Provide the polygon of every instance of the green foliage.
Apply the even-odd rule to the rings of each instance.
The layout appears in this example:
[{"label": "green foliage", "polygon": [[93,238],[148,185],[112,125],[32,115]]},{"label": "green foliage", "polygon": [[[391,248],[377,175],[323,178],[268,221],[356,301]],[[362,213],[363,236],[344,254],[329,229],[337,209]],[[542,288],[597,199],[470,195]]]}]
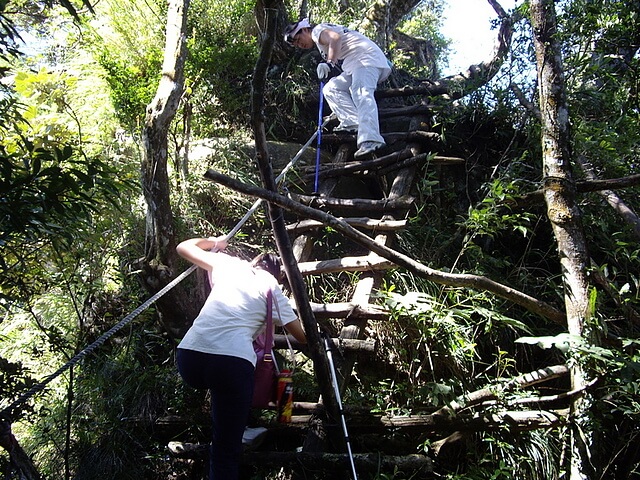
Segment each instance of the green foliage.
[{"label": "green foliage", "polygon": [[68,248],[90,228],[96,214],[109,208],[119,208],[119,198],[126,185],[114,178],[114,169],[99,158],[87,158],[77,155],[70,146],[50,149],[36,148],[28,139],[15,144],[12,154],[0,145],[0,154],[3,158],[0,170],[0,190],[3,196],[0,205],[0,242],[2,281],[0,294],[4,307],[10,299],[25,298],[38,291],[37,284],[27,273],[37,260],[36,253],[41,259],[47,256],[41,251],[44,244],[56,245]]},{"label": "green foliage", "polygon": [[[78,35],[63,29],[65,40],[44,57],[61,68],[41,68],[43,59],[15,72],[15,93],[4,84],[0,107],[3,120],[1,150],[0,253],[6,311],[0,339],[2,398],[11,399],[64,360],[130,310],[140,296],[129,271],[142,250],[144,222],[137,194],[126,186],[137,176],[135,144],[112,141],[117,127],[107,112],[97,120],[84,112],[97,107],[80,101],[103,92],[106,83],[118,120],[136,137],[160,75],[166,1],[103,0],[95,5],[98,17]],[[395,312],[389,322],[374,324],[371,332],[382,344],[379,361],[359,358],[356,383],[345,393],[346,402],[364,404],[375,411],[405,414],[438,408],[460,395],[488,385],[499,391],[500,382],[530,369],[535,363],[566,358],[566,345],[574,345],[574,355],[603,379],[595,385],[594,421],[605,439],[617,440],[620,450],[637,438],[639,379],[637,334],[632,323],[640,303],[637,240],[595,193],[578,196],[599,289],[591,327],[618,336],[619,345],[585,345],[509,304],[481,292],[439,287],[399,271],[390,272],[381,300]],[[440,101],[433,119],[444,140],[441,147],[468,160],[463,168],[426,169],[417,176],[418,207],[398,241],[402,250],[434,268],[483,274],[562,306],[561,273],[550,228],[541,204],[521,210],[513,207],[518,197],[540,188],[539,126],[505,86],[516,80],[529,98],[535,99],[530,32],[522,28],[508,64],[490,88],[483,88],[454,106]],[[198,441],[209,437],[195,425],[208,425],[201,395],[186,388],[175,373],[170,345],[150,315],[74,371],[70,458],[74,478],[130,478],[187,476],[176,463],[167,468],[155,420],[166,413],[190,418],[183,437]],[[222,233],[229,230],[254,201],[201,179],[209,166],[256,184],[256,167],[241,131],[247,125],[251,74],[259,47],[252,2],[200,0],[191,3],[187,81],[183,117],[175,123],[173,145],[182,145],[188,125],[194,137],[235,134],[202,158],[191,157],[187,178],[172,177],[179,232]],[[587,157],[599,177],[619,177],[638,172],[638,58],[626,51],[638,43],[637,12],[625,2],[563,2],[560,37],[564,39],[575,153]],[[444,466],[437,474],[453,479],[558,479],[560,431],[520,433],[502,431],[475,435],[471,447],[455,465]],[[307,137],[314,127],[317,105],[313,53],[302,57],[287,51],[291,58],[270,69],[266,115],[270,135]],[[63,380],[37,401],[35,421],[20,426],[25,443],[52,477],[64,470],[67,385]],[[437,2],[424,2],[401,26],[407,34],[427,37],[438,50],[447,46],[437,33]],[[312,21],[326,20],[359,26],[372,2],[352,2],[341,12],[328,2],[311,2]],[[233,248],[243,255],[272,243],[264,210],[258,211],[235,240]],[[351,297],[355,274],[308,280],[313,299],[340,302]],[[328,228],[314,248],[338,256],[353,249]],[[11,20],[1,17],[3,60],[11,60],[15,46]],[[300,392],[312,401],[316,395],[308,364],[300,367]],[[631,208],[640,211],[636,189],[621,192]],[[424,74],[405,57],[393,59],[404,70]],[[539,357],[536,345],[555,345]],[[401,471],[377,476],[403,479]],[[84,78],[95,91],[79,89]],[[82,56],[92,51],[99,64]]]},{"label": "green foliage", "polygon": [[[108,114],[99,118],[106,109],[98,109],[90,101],[99,97],[99,82],[93,80],[91,100],[86,95],[84,80],[74,75],[75,68],[53,70],[41,67],[32,70],[16,64],[12,81],[6,91],[0,149],[0,240],[1,302],[6,311],[3,317],[0,344],[2,375],[14,375],[11,381],[3,382],[3,407],[34,384],[32,377],[42,378],[71,357],[90,329],[96,290],[122,288],[121,278],[114,274],[115,250],[124,241],[117,226],[124,227],[127,221],[123,200],[132,190],[135,173],[122,154],[121,146],[104,140],[110,137]],[[66,384],[54,381],[34,404],[27,402],[14,412],[19,418],[23,410],[36,412],[15,427],[16,433],[27,446],[33,438],[38,454],[37,463],[50,464],[54,477],[63,472],[64,431]],[[99,131],[97,124],[107,130]]]},{"label": "green foliage", "polygon": [[[185,387],[173,365],[172,348],[165,338],[157,334],[152,317],[138,321],[131,331],[117,337],[115,342],[117,346],[98,350],[92,360],[76,370],[74,386],[71,448],[73,471],[73,478],[89,479],[102,477],[127,479],[146,478],[154,452],[163,433],[162,427],[156,423],[159,418],[168,415],[182,415],[186,404],[203,403],[200,394]],[[29,450],[37,452],[34,459],[48,478],[53,478],[63,470],[67,399],[63,389],[56,396],[53,392],[48,413],[28,427],[29,435],[23,445]],[[185,423],[185,434],[199,440],[203,433]],[[198,423],[206,424],[207,412],[203,411]],[[173,366],[169,369],[163,366],[166,361]],[[176,472],[182,468],[176,464]]]},{"label": "green foliage", "polygon": [[163,17],[166,13],[166,2],[110,0],[97,5],[101,21],[92,23],[87,47],[93,54],[95,59],[104,71],[104,79],[109,86],[109,91],[117,117],[129,132],[137,132],[143,125],[147,106],[153,98],[157,89],[161,74],[164,40]]},{"label": "green foliage", "polygon": [[[0,4],[0,60],[4,63],[19,55],[19,51],[17,43],[20,37],[19,33],[12,21],[5,13],[8,1],[4,0]],[[5,65],[1,65],[0,68],[0,76],[4,76],[8,70]]]},{"label": "green foliage", "polygon": [[[493,385],[498,395],[503,379],[517,375],[518,364],[513,342],[516,335],[531,331],[523,322],[503,314],[499,304],[490,304],[489,298],[481,294],[471,297],[462,291],[438,288],[417,281],[407,286],[419,287],[420,292],[410,291],[403,294],[396,293],[393,286],[387,287],[386,302],[394,313],[390,322],[375,327],[387,362],[391,361],[396,369],[394,376],[369,387],[377,401],[373,410],[398,415],[415,413],[425,408],[432,410],[446,405],[452,400],[466,393]],[[468,448],[453,466],[445,461],[438,471],[451,479],[540,479],[557,478],[559,438],[542,432],[516,432],[499,431],[481,433],[465,444]],[[423,449],[428,453],[431,447],[427,440]]]},{"label": "green foliage", "polygon": [[9,155],[3,151],[5,161],[2,167],[3,223],[0,241],[4,245],[19,236],[24,240],[33,242],[41,238],[44,234],[66,236],[73,235],[63,228],[80,217],[86,217],[97,209],[97,203],[92,196],[98,186],[104,187],[105,198],[114,197],[113,204],[117,204],[115,197],[118,193],[118,188],[108,177],[113,171],[98,159],[88,161],[83,158],[73,158],[73,151],[70,145],[61,150],[57,148],[51,151],[40,148],[36,149],[32,143],[25,142],[23,155]]},{"label": "green foliage", "polygon": [[435,67],[440,59],[444,59],[448,46],[448,41],[439,33],[443,9],[442,2],[433,0],[426,2],[420,2],[416,8],[397,26],[398,30],[412,37],[427,40],[429,47],[428,53],[431,55],[432,65],[418,65],[416,59],[411,57],[411,52],[398,50],[394,45],[390,45],[387,53],[395,68],[401,69],[415,77],[432,79],[439,78],[440,73]]},{"label": "green foliage", "polygon": [[[638,138],[638,58],[633,53],[639,37],[638,28],[640,21],[636,7],[619,1],[609,2],[605,1],[587,2],[581,0],[568,3],[560,19],[568,48],[566,52],[566,67],[570,84],[569,97],[573,114],[576,143],[576,154],[584,154],[596,170],[612,177],[621,176],[634,166],[633,156],[637,153]],[[581,12],[584,22],[573,22],[576,12]]]},{"label": "green foliage", "polygon": [[153,98],[157,89],[158,75],[162,61],[161,52],[157,50],[148,58],[143,59],[144,65],[133,63],[127,58],[112,57],[111,50],[105,50],[99,57],[100,64],[107,73],[106,79],[109,84],[114,107],[121,122],[132,130],[136,130],[143,125],[146,108]]},{"label": "green foliage", "polygon": [[19,70],[15,76],[15,90],[10,92],[18,105],[29,105],[20,111],[16,110],[2,132],[0,150],[2,161],[0,169],[0,190],[2,194],[0,205],[0,249],[2,253],[0,267],[3,271],[2,292],[3,298],[26,298],[38,290],[37,286],[45,279],[34,280],[27,272],[45,258],[50,258],[50,246],[67,251],[81,239],[93,235],[101,215],[122,208],[121,195],[133,187],[134,173],[108,158],[109,150],[102,148],[100,154],[88,155],[84,147],[83,122],[74,109],[74,92],[80,83],[76,77],[67,73],[56,74],[44,69],[34,73]]},{"label": "green foliage", "polygon": [[[185,89],[189,94],[183,99],[189,102],[189,120],[192,134],[200,138],[226,134],[235,126],[248,124],[247,106],[249,102],[250,81],[257,53],[257,34],[253,17],[253,3],[242,0],[231,2],[220,2],[209,0],[197,0],[190,4],[187,46],[189,53],[185,70]],[[163,23],[167,2],[155,2],[110,0],[97,6],[105,21],[95,27],[91,48],[105,72],[105,79],[111,88],[111,97],[119,119],[131,132],[139,129],[143,123],[146,107],[153,98],[160,78],[164,44],[163,31],[157,27]]]},{"label": "green foliage", "polygon": [[[35,299],[28,310],[18,311],[15,307],[5,315],[5,321],[0,326],[0,355],[12,361],[20,361],[38,380],[53,372],[53,368],[62,365],[73,351],[77,332],[76,313],[71,302],[61,289]],[[50,436],[57,437],[60,447],[63,443],[64,428],[53,425],[64,418],[66,382],[58,380],[50,383],[40,396],[27,398],[13,414],[12,419],[15,423],[13,428],[18,438],[25,439],[28,444],[33,432],[41,428],[44,437]],[[62,465],[57,452],[50,456],[57,449],[47,441],[42,441],[34,451],[49,461],[58,461],[58,467]],[[16,398],[26,393],[27,387],[18,385],[8,398]],[[24,409],[32,414],[23,417]],[[0,406],[4,408],[9,405],[6,401]],[[62,468],[56,470],[61,473]]]},{"label": "green foliage", "polygon": [[640,356],[639,352],[640,340],[632,338],[621,338],[617,347],[604,347],[589,343],[582,337],[564,333],[554,336],[522,337],[514,340],[518,343],[525,343],[534,344],[543,349],[556,348],[575,361],[588,368],[593,375],[602,378],[604,384],[599,387],[603,393],[601,401],[606,405],[605,409],[614,412],[618,412],[628,417],[630,421],[636,421],[640,413],[640,404],[638,400],[640,392]]},{"label": "green foliage", "polygon": [[308,138],[311,132],[317,129],[319,88],[314,77],[314,72],[319,56],[314,50],[300,55],[296,53],[289,63],[285,65],[284,70],[274,69],[269,76],[267,80],[266,116],[270,119],[268,126],[268,134],[277,139],[302,139],[301,144]]},{"label": "green foliage", "polygon": [[518,199],[532,189],[532,183],[522,179],[511,179],[511,175],[504,178],[493,180],[484,184],[480,193],[485,195],[475,204],[469,207],[468,213],[459,223],[464,235],[459,256],[456,262],[457,268],[463,271],[471,271],[494,278],[501,277],[523,289],[527,288],[530,283],[535,285],[536,280],[531,281],[532,271],[520,271],[521,265],[535,265],[541,256],[547,264],[549,252],[539,252],[539,248],[546,248],[538,240],[541,221],[539,213],[524,210],[517,206]]},{"label": "green foliage", "polygon": [[[3,408],[7,406],[18,399],[19,395],[29,390],[37,382],[30,374],[29,369],[24,366],[21,362],[12,362],[0,355],[0,396],[3,400]],[[31,411],[30,405],[23,404],[13,412],[16,418],[23,417]]]},{"label": "green foliage", "polygon": [[592,404],[589,421],[597,431],[598,443],[592,447],[604,460],[608,474],[618,471],[623,477],[638,466],[637,458],[631,452],[635,451],[638,433],[636,425],[640,416],[640,358],[639,351],[640,341],[636,338],[621,338],[614,344],[603,346],[587,342],[584,338],[564,333],[554,336],[530,337],[518,338],[517,342],[534,344],[543,349],[557,349],[566,355],[570,364],[579,364],[592,378],[586,393]]},{"label": "green foliage", "polygon": [[[409,412],[426,405],[441,406],[454,397],[481,385],[487,378],[488,371],[500,376],[507,376],[513,373],[513,363],[508,352],[512,350],[508,343],[494,345],[497,338],[510,339],[510,332],[529,331],[525,324],[500,312],[485,295],[480,294],[470,297],[457,290],[451,289],[441,290],[423,283],[428,289],[422,292],[408,291],[404,294],[396,293],[393,285],[386,287],[385,302],[393,313],[391,321],[375,326],[382,346],[381,355],[394,366],[396,376],[379,384],[380,392],[378,398],[385,400],[377,405],[377,410]],[[481,363],[487,366],[481,376],[476,370]]]},{"label": "green foliage", "polygon": [[226,134],[237,126],[247,127],[249,121],[248,108],[250,104],[251,78],[258,51],[258,34],[253,16],[254,3],[243,0],[236,0],[229,2],[220,2],[212,0],[199,0],[191,3],[189,21],[190,37],[188,41],[189,57],[187,68],[187,85],[194,91],[191,100],[194,109],[193,124],[193,133],[200,138]]},{"label": "green foliage", "polygon": [[[196,232],[212,235],[221,235],[230,231],[252,206],[255,199],[220,186],[204,178],[204,173],[210,168],[233,177],[247,184],[258,184],[259,180],[256,166],[252,158],[253,146],[241,132],[225,138],[206,140],[192,144],[193,148],[189,173],[187,180],[188,189],[173,189],[173,199],[182,232],[178,236],[187,237]],[[242,248],[243,250],[257,252],[261,248],[273,248],[267,215],[266,202],[248,219],[229,249]]]},{"label": "green foliage", "polygon": [[[637,6],[619,1],[610,2],[604,1],[588,2],[577,0],[566,4],[559,19],[565,47],[564,58],[569,87],[568,92],[573,133],[573,147],[575,154],[588,169],[576,168],[576,176],[583,178],[618,178],[636,174],[638,169],[637,156],[640,143],[638,108],[638,59],[636,53],[639,36],[639,19]],[[638,187],[615,191],[618,199],[605,201],[603,195],[596,193],[580,196],[584,224],[590,252],[599,280],[606,294],[598,296],[598,313],[600,317],[610,319],[607,324],[610,331],[621,337],[637,335],[628,323],[618,320],[633,314],[629,309],[636,310],[638,306],[638,258],[635,254],[637,242],[632,225],[625,224],[619,212],[610,207],[611,201],[620,202],[631,211],[640,212]],[[578,11],[584,21],[574,22]]]},{"label": "green foliage", "polygon": [[523,190],[513,181],[505,182],[497,179],[485,184],[486,194],[477,206],[471,207],[464,222],[464,227],[467,232],[467,241],[472,242],[475,236],[485,236],[492,238],[504,231],[514,231],[519,233],[525,238],[529,235],[531,230],[530,226],[534,215],[528,212],[511,212],[507,206],[521,195]]},{"label": "green foliage", "polygon": [[486,433],[482,435],[480,445],[473,454],[474,458],[469,462],[471,466],[468,471],[461,475],[452,475],[447,478],[460,479],[515,480],[524,478],[532,480],[554,479],[559,477],[557,462],[560,446],[558,439],[554,435],[539,431],[518,433],[514,442],[514,435],[504,432]]},{"label": "green foliage", "polygon": [[[44,0],[41,2],[37,2],[30,0],[17,0],[11,1],[7,0],[3,0],[0,4],[3,10],[9,2],[12,7],[20,9],[36,8],[41,9],[44,7],[51,9],[58,5],[62,6],[76,21],[80,21],[80,13],[79,15],[80,6],[68,0]],[[88,0],[81,0],[81,4],[82,8],[86,8],[89,12],[94,13],[92,1]]]}]

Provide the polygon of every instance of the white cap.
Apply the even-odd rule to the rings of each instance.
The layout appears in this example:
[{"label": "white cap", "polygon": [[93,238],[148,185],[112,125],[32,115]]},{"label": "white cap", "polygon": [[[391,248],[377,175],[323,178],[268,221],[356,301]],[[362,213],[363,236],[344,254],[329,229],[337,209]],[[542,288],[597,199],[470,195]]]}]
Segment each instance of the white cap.
[{"label": "white cap", "polygon": [[304,28],[310,28],[311,26],[309,22],[308,18],[304,18],[297,22],[298,23],[291,24],[286,27],[284,31],[284,41],[290,44],[293,43],[293,39],[300,30]]}]

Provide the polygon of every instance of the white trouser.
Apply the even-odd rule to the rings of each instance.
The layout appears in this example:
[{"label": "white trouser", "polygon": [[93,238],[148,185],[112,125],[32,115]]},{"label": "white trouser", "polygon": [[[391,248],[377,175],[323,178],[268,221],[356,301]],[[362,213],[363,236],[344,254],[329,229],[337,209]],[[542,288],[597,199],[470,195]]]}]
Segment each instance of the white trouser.
[{"label": "white trouser", "polygon": [[328,104],[337,117],[343,127],[358,127],[357,143],[359,147],[365,141],[385,142],[379,131],[378,110],[374,95],[378,82],[385,70],[377,67],[360,67],[354,71],[352,76],[344,73],[329,80],[323,88],[323,93]]}]

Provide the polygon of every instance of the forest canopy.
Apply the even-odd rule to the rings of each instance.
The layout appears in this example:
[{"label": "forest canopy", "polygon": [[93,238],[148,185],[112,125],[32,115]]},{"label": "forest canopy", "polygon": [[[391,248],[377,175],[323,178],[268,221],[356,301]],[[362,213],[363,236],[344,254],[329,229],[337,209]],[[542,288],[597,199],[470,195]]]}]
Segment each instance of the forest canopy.
[{"label": "forest canopy", "polygon": [[[230,233],[259,197],[265,200],[234,234],[228,251],[246,259],[262,251],[277,251],[285,261],[286,287],[307,329],[327,333],[339,343],[340,394],[362,478],[533,479],[633,479],[640,472],[640,382],[639,145],[640,3],[602,0],[524,0],[507,12],[497,0],[486,0],[494,12],[495,51],[457,75],[443,75],[452,42],[441,33],[446,0],[409,1],[271,2],[188,0],[12,0],[0,2],[0,307],[0,464],[8,478],[205,478],[203,454],[173,455],[166,446],[173,441],[204,445],[210,436],[206,393],[185,386],[175,368],[175,348],[206,298],[207,284],[201,272],[190,274],[141,311],[135,310],[189,268],[174,251],[181,239]],[[376,40],[395,68],[376,93],[381,129],[389,148],[368,163],[353,162],[355,140],[332,133],[330,110],[320,102],[316,50],[297,50],[283,41],[284,25],[303,17],[346,25]],[[350,475],[329,456],[345,454],[343,432],[329,421],[322,456],[309,444],[320,397],[330,414],[334,400],[327,388],[322,347],[313,344],[298,351],[294,382],[299,422],[287,428],[275,422],[273,411],[252,412],[252,421],[275,431],[261,453],[280,454],[275,461],[245,453],[243,478],[295,479]],[[302,159],[276,184],[274,179],[299,151]],[[375,454],[379,464],[368,465],[366,454]]]}]

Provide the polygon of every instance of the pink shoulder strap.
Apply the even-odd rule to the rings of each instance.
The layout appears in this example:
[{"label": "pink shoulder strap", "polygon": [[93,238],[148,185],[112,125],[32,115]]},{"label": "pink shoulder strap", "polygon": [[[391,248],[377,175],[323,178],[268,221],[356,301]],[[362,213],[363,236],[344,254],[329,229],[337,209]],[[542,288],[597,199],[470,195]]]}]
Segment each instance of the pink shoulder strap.
[{"label": "pink shoulder strap", "polygon": [[272,312],[273,302],[273,293],[270,288],[267,293],[267,310],[265,322],[266,323],[265,340],[265,348],[269,353],[273,345],[273,335],[274,331],[273,326]]}]

